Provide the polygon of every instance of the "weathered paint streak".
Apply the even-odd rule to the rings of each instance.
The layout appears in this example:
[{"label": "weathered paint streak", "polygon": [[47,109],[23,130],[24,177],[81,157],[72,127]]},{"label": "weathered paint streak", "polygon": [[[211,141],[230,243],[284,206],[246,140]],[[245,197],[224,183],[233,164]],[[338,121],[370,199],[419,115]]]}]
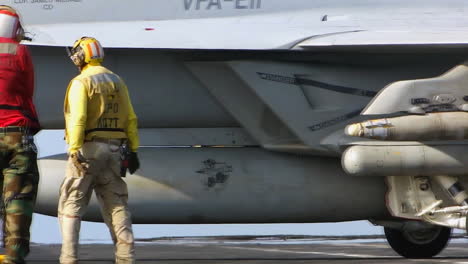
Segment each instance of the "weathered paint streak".
[{"label": "weathered paint streak", "polygon": [[204,161],[203,162],[203,169],[197,171],[197,173],[204,175],[203,182],[204,185],[209,188],[212,188],[224,185],[228,180],[230,178],[230,174],[233,170],[232,166],[224,162],[218,162],[213,159],[209,159]]}]

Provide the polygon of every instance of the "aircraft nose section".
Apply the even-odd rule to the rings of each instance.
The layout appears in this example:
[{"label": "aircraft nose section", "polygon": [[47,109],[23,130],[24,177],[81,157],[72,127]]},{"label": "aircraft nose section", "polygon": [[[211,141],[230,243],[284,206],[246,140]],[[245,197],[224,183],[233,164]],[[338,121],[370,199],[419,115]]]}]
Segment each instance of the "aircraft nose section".
[{"label": "aircraft nose section", "polygon": [[35,212],[38,213],[53,216],[57,216],[57,209],[59,197],[59,190],[63,179],[65,174],[65,170],[67,159],[67,154],[61,154],[57,155],[45,157],[38,160],[38,164],[40,175],[39,187],[38,191],[38,195],[36,203]]}]

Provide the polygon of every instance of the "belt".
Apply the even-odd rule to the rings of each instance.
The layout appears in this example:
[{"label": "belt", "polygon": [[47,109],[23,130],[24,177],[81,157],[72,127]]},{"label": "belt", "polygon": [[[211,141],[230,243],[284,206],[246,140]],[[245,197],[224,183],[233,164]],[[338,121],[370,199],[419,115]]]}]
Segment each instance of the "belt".
[{"label": "belt", "polygon": [[126,139],[118,139],[106,138],[94,137],[90,140],[86,140],[85,142],[94,142],[105,143],[107,144],[119,146],[126,142]]},{"label": "belt", "polygon": [[28,129],[24,127],[10,126],[8,127],[0,127],[0,133],[11,133],[20,132],[24,132]]}]

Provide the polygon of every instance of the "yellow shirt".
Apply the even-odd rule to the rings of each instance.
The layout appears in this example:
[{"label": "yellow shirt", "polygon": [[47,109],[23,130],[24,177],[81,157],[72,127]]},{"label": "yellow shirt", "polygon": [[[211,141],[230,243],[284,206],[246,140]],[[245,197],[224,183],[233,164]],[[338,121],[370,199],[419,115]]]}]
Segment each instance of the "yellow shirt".
[{"label": "yellow shirt", "polygon": [[139,140],[137,128],[137,118],[130,100],[127,87],[123,81],[115,74],[100,65],[87,65],[78,76],[71,81],[66,94],[64,105],[64,109],[66,125],[66,140],[69,145],[68,150],[70,154],[77,152],[82,147],[84,140],[92,140],[93,137],[110,138],[127,138],[129,142],[129,147],[132,152],[136,152],[139,146]]}]

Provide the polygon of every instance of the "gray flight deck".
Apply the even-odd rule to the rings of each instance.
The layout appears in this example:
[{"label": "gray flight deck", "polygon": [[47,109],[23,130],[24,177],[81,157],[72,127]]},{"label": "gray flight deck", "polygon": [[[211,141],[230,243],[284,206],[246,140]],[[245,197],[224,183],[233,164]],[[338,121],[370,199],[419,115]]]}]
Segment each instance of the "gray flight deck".
[{"label": "gray flight deck", "polygon": [[[186,263],[203,264],[236,264],[241,263],[251,264],[255,263],[262,264],[291,263],[295,264],[304,263],[360,264],[373,263],[460,263],[468,263],[468,253],[467,240],[462,237],[453,239],[447,248],[438,256],[432,259],[405,259],[398,256],[383,239],[378,237],[352,238],[289,237],[204,237],[186,238],[160,239],[147,242],[138,242],[136,246],[137,258],[136,263],[161,263],[178,264]],[[82,244],[80,249],[81,263],[86,264],[96,263],[97,264],[112,263],[113,253],[112,245],[106,244]],[[28,259],[28,263],[58,263],[60,245],[32,244],[31,253]]]}]

